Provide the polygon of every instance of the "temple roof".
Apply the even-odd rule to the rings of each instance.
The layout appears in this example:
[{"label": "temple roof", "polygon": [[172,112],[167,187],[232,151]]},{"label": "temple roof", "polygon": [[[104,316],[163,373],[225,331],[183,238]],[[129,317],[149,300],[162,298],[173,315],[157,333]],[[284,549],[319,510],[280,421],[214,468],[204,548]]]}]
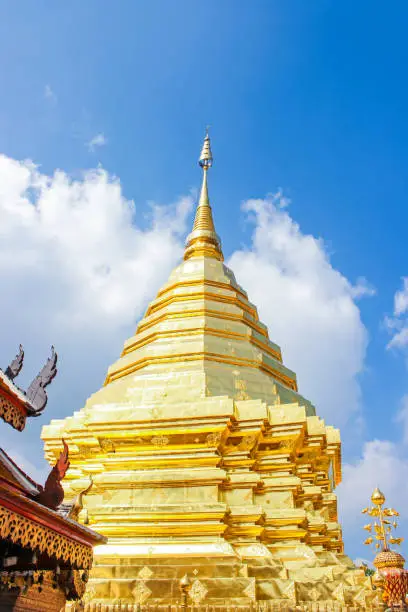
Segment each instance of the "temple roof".
[{"label": "temple roof", "polygon": [[45,408],[48,399],[45,387],[49,385],[57,373],[56,365],[57,357],[53,346],[51,356],[47,361],[40,372],[34,379],[27,390],[23,391],[13,382],[22,369],[24,357],[24,352],[21,344],[19,352],[14,359],[4,371],[0,369],[0,416],[6,422],[16,429],[20,431],[24,429],[27,417],[34,416],[39,416]]},{"label": "temple roof", "polygon": [[12,543],[32,551],[36,550],[62,564],[78,568],[90,568],[92,564],[92,547],[105,542],[106,538],[96,533],[90,529],[39,502],[38,499],[43,487],[30,478],[7,454],[4,450],[0,448],[0,540],[8,540]]},{"label": "temple roof", "polygon": [[40,491],[39,485],[24,472],[11,458],[1,447],[0,449],[0,479],[7,482],[21,490],[26,494],[34,497],[38,495]]},{"label": "temple roof", "polygon": [[33,408],[22,390],[14,384],[12,380],[8,378],[4,372],[0,369],[0,417],[2,417],[4,421],[16,429],[21,431],[25,426],[26,417]]}]

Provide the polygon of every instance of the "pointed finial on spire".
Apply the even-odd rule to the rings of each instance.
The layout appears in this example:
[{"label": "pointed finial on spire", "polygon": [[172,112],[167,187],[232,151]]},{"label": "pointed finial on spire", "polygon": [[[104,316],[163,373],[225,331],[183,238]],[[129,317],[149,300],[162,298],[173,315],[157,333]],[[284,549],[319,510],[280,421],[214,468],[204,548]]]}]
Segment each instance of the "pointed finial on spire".
[{"label": "pointed finial on spire", "polygon": [[203,145],[199,159],[199,164],[203,170],[203,178],[199,201],[194,221],[193,230],[187,239],[184,260],[194,256],[206,256],[215,258],[222,261],[223,259],[220,240],[215,231],[211,208],[208,195],[207,176],[208,169],[212,166],[213,160],[209,135],[207,127]]},{"label": "pointed finial on spire", "polygon": [[213,160],[210,142],[209,131],[209,125],[206,128],[206,133],[201,153],[199,160],[199,164],[203,169],[207,169],[212,166]]}]

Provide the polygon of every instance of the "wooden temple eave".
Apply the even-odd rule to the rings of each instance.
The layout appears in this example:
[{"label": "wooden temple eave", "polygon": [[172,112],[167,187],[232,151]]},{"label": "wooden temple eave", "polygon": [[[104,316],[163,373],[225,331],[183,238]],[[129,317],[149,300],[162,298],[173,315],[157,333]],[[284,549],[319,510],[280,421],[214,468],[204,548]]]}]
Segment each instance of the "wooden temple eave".
[{"label": "wooden temple eave", "polygon": [[77,569],[88,569],[92,566],[93,554],[92,547],[105,542],[105,538],[70,519],[62,516],[57,512],[50,509],[8,487],[0,486],[0,538],[32,550],[37,550],[61,563],[68,564]]},{"label": "wooden temple eave", "polygon": [[19,431],[23,430],[25,426],[27,416],[33,411],[26,396],[24,394],[5,374],[1,369],[0,371],[0,417],[7,423]]},{"label": "wooden temple eave", "polygon": [[57,362],[57,355],[53,347],[51,347],[51,357],[49,357],[39,373],[33,380],[25,392],[14,383],[15,378],[19,375],[23,365],[24,355],[24,351],[21,344],[19,352],[14,359],[4,371],[0,369],[0,416],[4,421],[12,426],[20,432],[24,429],[27,417],[34,416],[38,416],[44,409],[48,400],[45,388],[51,383],[57,372],[56,364]]},{"label": "wooden temple eave", "polygon": [[19,467],[4,450],[0,447],[0,487],[12,488],[20,492],[31,497],[35,497],[40,491],[39,485],[35,482],[26,474]]}]

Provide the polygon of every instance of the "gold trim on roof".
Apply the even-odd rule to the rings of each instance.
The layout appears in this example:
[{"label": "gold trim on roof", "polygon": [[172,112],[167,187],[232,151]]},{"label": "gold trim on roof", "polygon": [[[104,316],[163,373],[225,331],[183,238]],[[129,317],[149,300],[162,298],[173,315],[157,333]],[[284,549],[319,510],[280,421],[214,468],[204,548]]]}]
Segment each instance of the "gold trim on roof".
[{"label": "gold trim on roof", "polygon": [[185,307],[181,312],[165,312],[157,316],[157,313],[150,315],[148,320],[142,319],[137,328],[137,333],[144,331],[166,319],[179,319],[193,317],[206,316],[230,321],[237,322],[241,322],[247,325],[263,336],[267,338],[267,334],[261,324],[257,321],[253,320],[245,313],[240,314],[213,309],[206,307],[194,308],[189,308]]},{"label": "gold trim on roof", "polygon": [[258,315],[255,307],[251,307],[247,299],[242,299],[238,296],[233,294],[228,296],[206,290],[205,293],[202,289],[201,291],[190,292],[187,294],[175,294],[164,297],[162,296],[151,303],[146,312],[146,317],[153,315],[158,311],[172,304],[179,302],[201,301],[204,298],[210,301],[217,302],[224,304],[231,304],[240,308],[254,319],[254,321],[258,322]]},{"label": "gold trim on roof", "polygon": [[28,518],[22,516],[0,505],[0,537],[3,539],[9,539],[14,543],[33,550],[39,550],[40,552],[64,561],[78,568],[88,569],[92,568],[93,552],[92,548],[71,539]]},{"label": "gold trim on roof", "polygon": [[297,384],[295,379],[289,377],[261,361],[257,362],[250,360],[236,357],[232,358],[228,356],[220,355],[204,351],[196,353],[185,353],[175,354],[171,356],[152,356],[142,358],[128,366],[122,368],[107,376],[104,385],[110,384],[112,382],[139,370],[151,365],[178,362],[202,361],[206,360],[220,363],[259,369],[264,371],[273,376],[273,378],[292,390],[297,391]]},{"label": "gold trim on roof", "polygon": [[244,334],[222,329],[218,329],[206,326],[200,327],[191,327],[183,329],[169,330],[162,330],[151,333],[140,339],[138,337],[123,350],[122,356],[129,354],[138,349],[148,345],[158,339],[179,338],[185,336],[187,337],[201,335],[205,333],[212,336],[220,337],[238,341],[243,340],[248,340],[251,344],[255,345],[273,358],[282,363],[282,357],[280,353],[276,351],[267,344],[258,340],[256,337],[248,337],[248,334]]},{"label": "gold trim on roof", "polygon": [[[244,300],[248,300],[248,296],[246,292],[238,285],[231,283],[227,283],[220,281],[216,281],[206,278],[203,279],[191,280],[183,279],[183,286],[188,287],[195,287],[197,286],[202,289],[206,287],[214,287],[218,289],[224,289],[228,291],[232,291],[240,295]],[[179,282],[172,282],[174,283],[169,283],[159,290],[157,294],[157,299],[163,296],[167,293],[175,289],[179,286]]]}]

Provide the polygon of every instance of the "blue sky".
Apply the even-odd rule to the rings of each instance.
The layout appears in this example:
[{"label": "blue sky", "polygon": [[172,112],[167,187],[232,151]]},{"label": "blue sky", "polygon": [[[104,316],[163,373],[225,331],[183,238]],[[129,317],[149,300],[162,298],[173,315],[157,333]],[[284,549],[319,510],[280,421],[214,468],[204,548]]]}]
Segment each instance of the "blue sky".
[{"label": "blue sky", "polygon": [[[304,234],[324,239],[332,266],[353,284],[362,276],[377,292],[357,302],[369,339],[358,380],[361,390],[360,419],[351,418],[343,431],[344,461],[359,462],[363,442],[379,439],[398,445],[398,458],[404,468],[406,452],[401,442],[404,419],[396,420],[408,387],[404,350],[386,350],[391,337],[383,318],[393,315],[395,293],[402,288],[402,277],[408,274],[406,238],[407,225],[408,107],[406,26],[408,11],[407,3],[353,2],[286,0],[282,2],[260,0],[256,3],[167,1],[104,3],[95,1],[62,3],[1,1],[0,7],[0,153],[15,160],[32,159],[48,177],[58,168],[70,176],[81,177],[84,169],[100,166],[120,179],[124,196],[136,202],[140,230],[149,227],[149,202],[167,205],[196,189],[200,180],[196,162],[205,126],[211,124],[215,161],[211,177],[211,193],[217,229],[222,238],[226,259],[241,248],[251,248],[253,226],[240,211],[240,202],[252,198],[262,198],[280,188],[291,201],[289,212]],[[95,369],[88,373],[84,362],[76,401],[80,402],[101,383],[107,365],[95,357]],[[59,401],[61,416],[81,406],[65,404],[66,388],[58,385],[45,416],[33,426],[33,436],[51,414],[53,403]],[[14,337],[9,333],[1,355],[4,360],[21,340],[31,352],[27,339],[20,337],[21,319],[13,308]],[[106,353],[106,363],[113,360],[129,330],[125,328]],[[38,353],[32,372],[47,352],[38,334],[32,342]],[[356,541],[345,533],[353,554],[361,553]],[[160,288],[155,286],[140,302],[140,308]],[[94,146],[88,146],[92,139],[103,134]],[[267,321],[274,339],[274,322]],[[90,342],[88,360],[93,358]],[[285,340],[280,341],[285,357]]]}]

